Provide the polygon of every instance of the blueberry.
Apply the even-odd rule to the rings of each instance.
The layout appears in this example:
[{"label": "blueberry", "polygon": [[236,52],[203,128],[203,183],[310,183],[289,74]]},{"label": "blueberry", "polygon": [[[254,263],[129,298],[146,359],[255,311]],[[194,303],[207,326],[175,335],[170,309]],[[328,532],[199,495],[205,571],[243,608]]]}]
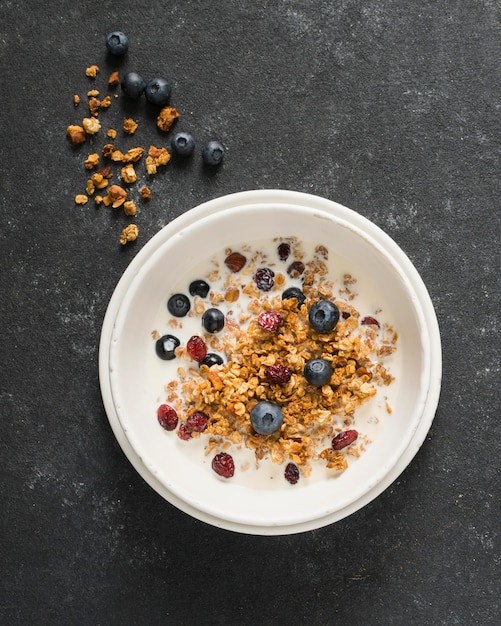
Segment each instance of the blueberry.
[{"label": "blueberry", "polygon": [[262,401],[257,403],[250,413],[251,423],[255,431],[259,434],[268,435],[280,429],[283,422],[283,414],[281,408],[276,404],[266,401]]},{"label": "blueberry", "polygon": [[203,313],[202,318],[202,324],[206,331],[210,333],[216,333],[220,331],[224,327],[225,321],[225,317],[223,313],[220,309],[216,308],[209,308]]},{"label": "blueberry", "polygon": [[157,340],[155,346],[156,354],[163,360],[171,360],[176,357],[175,353],[175,349],[180,345],[180,340],[176,337],[172,335],[168,334],[163,336]]},{"label": "blueberry", "polygon": [[197,279],[199,280],[192,281],[189,286],[189,291],[192,296],[196,295],[200,297],[204,298],[208,295],[210,288],[207,282],[201,279]]},{"label": "blueberry", "polygon": [[207,353],[206,357],[200,362],[200,365],[204,364],[210,367],[213,365],[220,365],[224,363],[223,358],[219,355],[215,353]]},{"label": "blueberry", "polygon": [[204,163],[211,166],[218,166],[222,161],[224,156],[225,150],[223,146],[220,142],[216,141],[209,141],[204,147],[202,151],[202,158]]},{"label": "blueberry", "polygon": [[306,364],[303,371],[304,376],[309,383],[315,386],[320,387],[328,383],[332,375],[333,371],[331,364],[327,361],[321,358],[309,360]]},{"label": "blueberry", "polygon": [[178,317],[183,317],[187,314],[190,309],[190,300],[186,295],[182,294],[173,294],[169,299],[167,305],[168,310],[173,316]]},{"label": "blueberry", "polygon": [[164,106],[168,104],[172,89],[170,84],[165,78],[153,78],[145,85],[145,94],[147,101],[155,105]]},{"label": "blueberry", "polygon": [[195,141],[192,135],[185,132],[181,132],[174,135],[171,140],[171,145],[173,152],[181,156],[185,157],[190,156],[193,152],[195,148]]},{"label": "blueberry", "polygon": [[287,289],[282,293],[282,300],[296,298],[298,302],[298,309],[305,303],[306,297],[304,293],[299,288],[295,287],[291,287]]},{"label": "blueberry", "polygon": [[146,84],[144,80],[140,75],[135,72],[127,72],[124,76],[121,82],[121,88],[130,98],[137,101],[145,90]]},{"label": "blueberry", "polygon": [[339,319],[339,309],[335,304],[328,300],[319,300],[313,304],[309,312],[309,321],[314,330],[320,333],[327,333],[334,329]]},{"label": "blueberry", "polygon": [[127,51],[129,47],[129,41],[127,36],[123,32],[117,31],[109,33],[106,37],[106,46],[109,53],[115,56],[119,56],[124,55]]}]

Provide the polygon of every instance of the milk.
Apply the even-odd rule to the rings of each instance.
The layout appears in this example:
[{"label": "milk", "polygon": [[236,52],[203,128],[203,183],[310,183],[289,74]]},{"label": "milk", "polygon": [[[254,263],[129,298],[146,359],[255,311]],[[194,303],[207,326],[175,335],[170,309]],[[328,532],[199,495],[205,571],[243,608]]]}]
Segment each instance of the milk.
[{"label": "milk", "polygon": [[[165,386],[169,381],[179,380],[177,369],[182,366],[185,370],[199,367],[190,359],[176,359],[165,362],[156,356],[154,346],[155,338],[167,334],[172,334],[179,338],[183,347],[192,335],[206,335],[201,322],[201,316],[194,313],[195,298],[189,295],[188,287],[193,280],[204,279],[209,283],[212,293],[225,292],[224,283],[229,277],[235,285],[252,280],[252,273],[245,275],[246,267],[238,274],[231,274],[224,262],[229,250],[220,250],[217,254],[199,264],[169,287],[165,294],[160,294],[161,303],[154,315],[146,362],[149,384],[159,392],[152,400],[152,407],[167,402]],[[396,328],[382,290],[368,278],[363,268],[336,254],[326,245],[328,249],[328,259],[322,259],[328,270],[327,279],[333,284],[333,298],[348,302],[359,311],[361,320],[366,315],[376,317],[382,329],[378,331],[378,342],[384,325]],[[321,480],[335,480],[339,473],[326,468],[322,461],[315,461],[310,477],[302,476],[297,486],[290,486],[283,477],[284,466],[265,459],[256,462],[254,450],[234,445],[227,451],[233,456],[236,468],[235,475],[231,480],[253,489],[259,488],[274,489],[296,488]],[[356,411],[354,422],[350,427],[359,431],[359,441],[366,441],[368,446],[377,439],[392,416],[389,412],[397,397],[402,370],[402,360],[398,350],[380,360],[395,379],[389,386],[376,386],[377,394],[363,403]],[[241,252],[249,259],[253,254],[259,253],[261,260],[260,266],[272,268],[276,275],[280,273],[286,275],[286,284],[277,291],[266,292],[262,295],[272,296],[289,287],[302,287],[302,277],[292,278],[287,274],[287,268],[294,259],[293,254],[284,262],[279,259],[277,253],[278,241],[264,239],[250,242],[233,250]],[[212,473],[210,465],[213,453],[207,456],[204,451],[209,437],[203,434],[188,441],[181,441],[174,432],[165,433],[159,425],[159,436],[167,436],[169,444],[178,447],[196,472],[201,468]],[[167,311],[167,299],[175,293],[183,293],[189,296],[193,307],[185,318],[175,318]],[[246,313],[250,298],[241,292],[237,302],[220,301],[217,305],[225,314],[239,321],[241,313]],[[291,242],[292,249],[301,250],[304,264],[314,259],[317,242]],[[206,309],[212,306],[209,295],[203,300]],[[356,456],[346,456],[350,465],[358,461]],[[355,280],[346,285],[345,278],[348,274]],[[151,419],[156,421],[156,412],[151,410]],[[347,287],[350,291],[349,301],[346,292]],[[323,446],[330,447],[330,439]]]}]

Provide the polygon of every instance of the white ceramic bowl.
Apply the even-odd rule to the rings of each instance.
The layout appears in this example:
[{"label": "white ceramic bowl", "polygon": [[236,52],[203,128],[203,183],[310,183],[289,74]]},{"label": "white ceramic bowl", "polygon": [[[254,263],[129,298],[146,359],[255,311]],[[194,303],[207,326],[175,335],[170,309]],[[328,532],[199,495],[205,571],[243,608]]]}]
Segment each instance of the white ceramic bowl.
[{"label": "white ceramic bowl", "polygon": [[[130,460],[146,480],[170,502],[197,518],[228,529],[259,534],[274,534],[296,532],[322,526],[343,517],[371,500],[395,479],[416,453],[432,421],[438,400],[441,372],[440,339],[435,315],[425,287],[409,260],[393,241],[372,223],[344,207],[313,196],[289,192],[262,190],[228,196],[196,208],[169,224],[143,248],[122,278],[112,299],[103,328],[100,353],[100,375],[104,402],[115,433]],[[389,416],[378,415],[379,425],[366,452],[335,479],[324,477],[302,480],[292,488],[286,481],[273,480],[264,470],[257,476],[221,480],[210,468],[210,458],[203,455],[203,437],[193,445],[159,428],[156,411],[166,378],[164,363],[153,354],[151,332],[158,327],[159,311],[164,311],[167,297],[184,276],[206,259],[227,246],[237,250],[243,243],[297,235],[301,241],[323,244],[342,259],[343,269],[353,274],[371,293],[371,302],[378,301],[399,334],[397,357],[391,363],[394,383],[378,393],[388,398],[394,412]],[[381,413],[385,404],[380,400],[380,407],[372,409]]]}]

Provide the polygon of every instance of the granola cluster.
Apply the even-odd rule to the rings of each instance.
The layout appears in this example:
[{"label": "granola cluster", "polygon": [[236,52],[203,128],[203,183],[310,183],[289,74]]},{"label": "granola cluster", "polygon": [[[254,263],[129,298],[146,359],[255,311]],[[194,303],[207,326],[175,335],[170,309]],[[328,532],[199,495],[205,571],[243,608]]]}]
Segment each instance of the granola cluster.
[{"label": "granola cluster", "polygon": [[[141,185],[137,198],[133,197],[134,188],[140,177],[137,171],[137,165],[146,153],[144,161],[144,171],[149,178],[158,172],[158,168],[167,165],[171,156],[166,148],[150,145],[147,150],[141,145],[122,151],[113,144],[105,141],[100,150],[87,155],[84,160],[85,169],[94,172],[86,182],[85,193],[76,194],[75,203],[81,205],[87,204],[91,196],[96,206],[122,207],[125,217],[137,216],[137,200],[144,202],[151,198],[151,188],[147,185]],[[90,137],[97,136],[103,132],[101,111],[110,107],[114,99],[119,97],[118,92],[102,96],[98,89],[87,90],[88,114],[84,116],[79,124],[72,124],[67,127],[66,133],[72,144],[76,146],[84,144]],[[172,106],[161,107],[156,123],[161,131],[168,132],[179,115],[178,111]],[[137,239],[139,230],[136,224],[129,224],[124,227],[120,236],[120,243],[124,245]],[[129,117],[122,121],[122,129],[124,136],[130,136],[135,134],[139,126],[137,121]],[[110,74],[107,83],[107,88],[113,90],[121,81],[117,70]],[[86,76],[92,80],[97,79],[100,71],[99,65],[92,65],[85,70]],[[119,132],[114,128],[108,128],[105,132],[107,139],[115,140]],[[74,93],[72,100],[75,109],[81,105],[82,99],[80,95]],[[118,184],[111,184],[110,179],[115,175],[119,177]],[[113,171],[114,164],[118,164],[122,167],[117,173]]]},{"label": "granola cluster", "polygon": [[[354,305],[356,279],[347,274],[339,286],[329,279],[327,266],[328,250],[323,246],[317,246],[314,256],[309,262],[304,256],[298,241],[294,245],[296,262],[301,264],[302,291],[307,298],[301,307],[296,298],[282,299],[282,293],[294,264],[289,265],[289,272],[276,271],[273,288],[267,294],[258,289],[252,277],[266,259],[261,252],[255,252],[240,273],[226,272],[224,267],[216,267],[206,276],[211,283],[221,285],[221,289],[212,289],[206,301],[196,296],[192,315],[201,316],[207,307],[228,303],[232,305],[226,316],[225,331],[220,335],[203,335],[209,350],[225,354],[226,360],[222,365],[177,367],[177,377],[165,385],[166,397],[184,422],[193,412],[201,411],[209,417],[206,429],[191,436],[207,436],[206,454],[228,450],[235,446],[253,449],[257,462],[266,457],[277,463],[295,463],[303,476],[309,476],[314,462],[318,461],[338,472],[347,468],[349,455],[359,456],[369,442],[365,436],[342,451],[329,447],[329,442],[337,434],[354,425],[356,409],[376,395],[378,386],[390,385],[394,378],[380,360],[396,349],[397,335],[390,326],[365,323]],[[249,414],[259,401],[270,401],[282,407],[284,419],[279,431],[270,435],[260,435],[252,429]],[[313,303],[321,298],[333,301],[340,311],[340,320],[331,332],[317,333],[309,323],[308,312]],[[323,358],[332,365],[333,373],[328,383],[319,388],[308,383],[303,376],[304,365],[312,358]],[[260,328],[258,317],[264,311],[278,312],[284,321],[275,333]],[[287,367],[293,373],[286,384],[273,383],[265,374],[266,369],[277,364]],[[189,363],[186,345],[176,349],[177,357]],[[239,251],[226,250],[232,262],[243,251],[249,258],[250,248]],[[175,328],[181,324],[173,319],[170,325]]]}]

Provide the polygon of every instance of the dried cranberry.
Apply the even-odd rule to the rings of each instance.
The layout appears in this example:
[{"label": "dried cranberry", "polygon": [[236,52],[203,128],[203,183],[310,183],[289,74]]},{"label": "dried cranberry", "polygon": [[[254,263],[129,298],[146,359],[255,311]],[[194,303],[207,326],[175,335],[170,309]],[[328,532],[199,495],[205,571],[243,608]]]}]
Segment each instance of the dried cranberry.
[{"label": "dried cranberry", "polygon": [[305,264],[300,261],[293,261],[295,262],[291,263],[287,269],[287,272],[291,278],[297,278],[302,275],[305,269]]},{"label": "dried cranberry", "polygon": [[300,477],[300,473],[298,467],[294,463],[290,462],[285,468],[284,474],[285,478],[289,483],[293,485],[298,482]]},{"label": "dried cranberry", "polygon": [[290,244],[285,242],[279,244],[278,249],[278,254],[281,261],[285,261],[287,260],[289,256],[291,251]]},{"label": "dried cranberry", "polygon": [[271,382],[281,384],[287,383],[290,379],[292,375],[292,370],[282,364],[278,363],[267,367],[264,372],[265,375]]},{"label": "dried cranberry", "polygon": [[202,361],[206,357],[207,353],[207,347],[205,341],[200,337],[195,335],[190,338],[187,343],[187,350],[190,357],[194,360],[198,362]]},{"label": "dried cranberry", "polygon": [[192,414],[187,418],[186,423],[187,428],[191,431],[198,432],[202,432],[207,428],[208,418],[206,414],[200,411],[196,411],[196,412]]},{"label": "dried cranberry", "polygon": [[342,318],[345,320],[351,317],[351,313],[347,311],[342,311],[341,314]]},{"label": "dried cranberry", "polygon": [[270,332],[275,332],[281,325],[283,321],[283,317],[279,312],[273,311],[263,311],[258,318],[258,324],[261,329]]},{"label": "dried cranberry", "polygon": [[177,431],[177,433],[180,439],[186,441],[192,438],[192,434],[190,430],[186,427],[186,425],[182,423],[179,427]]},{"label": "dried cranberry", "polygon": [[275,273],[270,268],[264,267],[266,268],[259,268],[254,275],[253,279],[256,285],[259,289],[263,291],[267,291],[271,290],[274,285],[274,279]]},{"label": "dried cranberry", "polygon": [[171,431],[175,429],[177,425],[178,421],[178,416],[176,410],[168,404],[163,404],[158,407],[157,411],[157,415],[159,423],[166,430]]},{"label": "dried cranberry", "polygon": [[234,462],[232,456],[225,452],[220,453],[216,454],[212,461],[211,465],[213,470],[220,476],[225,478],[229,478],[233,476],[235,469]]},{"label": "dried cranberry", "polygon": [[358,432],[353,429],[342,432],[335,436],[332,441],[332,448],[335,450],[340,450],[348,446],[354,442],[358,437]]},{"label": "dried cranberry", "polygon": [[374,325],[378,327],[379,329],[380,325],[379,323],[374,317],[370,316],[366,316],[362,319],[361,324],[364,325]]}]

